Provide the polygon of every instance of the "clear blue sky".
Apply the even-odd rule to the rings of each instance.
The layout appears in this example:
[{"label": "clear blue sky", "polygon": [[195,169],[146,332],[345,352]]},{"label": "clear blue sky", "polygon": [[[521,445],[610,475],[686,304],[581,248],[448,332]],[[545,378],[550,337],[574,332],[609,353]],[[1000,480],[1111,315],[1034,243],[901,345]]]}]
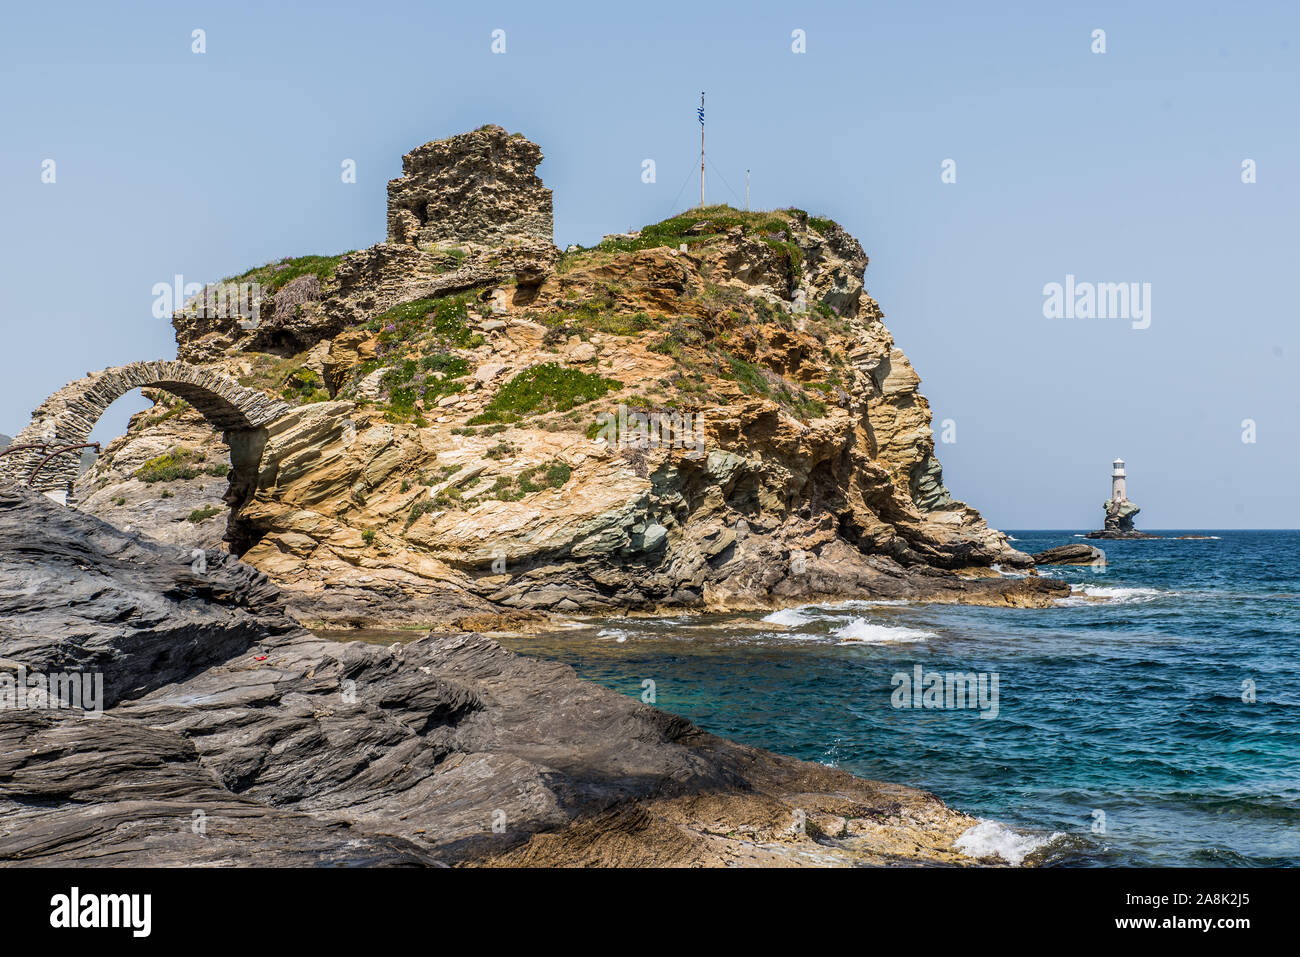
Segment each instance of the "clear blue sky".
[{"label": "clear blue sky", "polygon": [[[151,315],[152,285],[178,274],[208,282],[280,256],[359,249],[384,238],[386,181],[400,172],[400,154],[421,143],[495,121],[542,144],[560,246],[653,222],[694,202],[698,92],[708,91],[710,200],[737,203],[750,167],[754,207],[798,206],[837,219],[861,240],[872,260],[866,280],[940,419],[957,421],[957,443],[938,447],[949,487],[1002,528],[1098,526],[1112,457],[1125,457],[1142,527],[1300,527],[1300,499],[1291,493],[1300,461],[1296,264],[1300,247],[1300,127],[1297,123],[1300,5],[1283,3],[697,3],[54,3],[10,5],[0,43],[3,376],[0,380],[0,430],[13,435],[48,392],[93,368],[175,354],[170,324]],[[1152,283],[1152,326],[1136,331],[1126,321],[1044,319],[1042,287],[1069,274],[1091,281]],[[96,435],[111,438],[143,401],[127,397],[112,408]],[[642,159],[657,160],[658,183],[641,183]],[[957,160],[957,183],[940,183],[940,163]],[[343,159],[356,160],[358,183],[340,182]],[[1244,158],[1256,160],[1258,183],[1240,182]],[[492,54],[490,33],[506,30],[506,55]],[[191,53],[193,29],[206,30],[207,53]],[[793,29],[806,31],[807,53],[791,53]],[[1090,52],[1095,28],[1106,30],[1107,53]],[[40,182],[45,158],[56,160],[57,183]],[[1241,442],[1244,418],[1257,422],[1257,443]]]}]

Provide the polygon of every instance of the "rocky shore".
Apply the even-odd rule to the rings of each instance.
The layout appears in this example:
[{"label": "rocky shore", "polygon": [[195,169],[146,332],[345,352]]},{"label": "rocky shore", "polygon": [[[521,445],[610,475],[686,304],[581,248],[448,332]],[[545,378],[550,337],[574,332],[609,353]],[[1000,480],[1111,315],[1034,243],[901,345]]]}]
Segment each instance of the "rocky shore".
[{"label": "rocky shore", "polygon": [[442,634],[388,647],[320,640],[296,625],[265,576],[215,549],[203,556],[123,530],[9,484],[0,488],[0,675],[96,673],[103,675],[103,713],[37,706],[0,709],[0,863],[34,865],[251,865],[264,866],[970,864],[952,845],[976,821],[917,789],[883,784],[725,741],[682,719],[577,679],[566,666],[518,656],[479,634]]},{"label": "rocky shore", "polygon": [[1036,565],[1054,564],[1059,565],[1088,565],[1097,566],[1106,564],[1106,558],[1104,552],[1095,547],[1080,543],[1075,543],[1052,548],[1036,553],[1032,556]]}]

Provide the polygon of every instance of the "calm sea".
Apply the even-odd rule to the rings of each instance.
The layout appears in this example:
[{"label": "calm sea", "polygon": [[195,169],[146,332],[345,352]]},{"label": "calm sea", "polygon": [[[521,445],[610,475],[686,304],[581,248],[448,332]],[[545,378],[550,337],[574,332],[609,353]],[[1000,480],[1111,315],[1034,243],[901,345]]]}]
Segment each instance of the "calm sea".
[{"label": "calm sea", "polygon": [[[1046,610],[855,602],[801,607],[773,614],[578,621],[553,633],[506,641],[516,651],[564,661],[584,677],[634,697],[653,691],[657,706],[688,717],[709,731],[767,749],[843,768],[859,775],[933,790],[950,805],[993,822],[970,836],[971,851],[1058,865],[1300,865],[1300,531],[1224,531],[1209,540],[1098,542],[1110,559],[1106,569],[1050,567],[1043,572],[1073,584],[1075,595]],[[923,687],[933,674],[983,676],[985,696],[962,707],[894,707],[927,703],[904,687],[897,676],[916,677],[919,665]],[[1073,531],[1010,532],[1027,552],[1083,540]]]}]

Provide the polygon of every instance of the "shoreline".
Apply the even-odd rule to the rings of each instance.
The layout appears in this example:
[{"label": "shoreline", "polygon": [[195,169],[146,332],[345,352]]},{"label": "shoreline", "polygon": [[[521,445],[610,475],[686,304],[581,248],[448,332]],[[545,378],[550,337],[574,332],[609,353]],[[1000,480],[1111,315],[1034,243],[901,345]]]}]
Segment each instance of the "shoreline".
[{"label": "shoreline", "polygon": [[[10,485],[0,487],[0,625],[11,661],[40,672],[93,663],[104,672],[103,718],[87,722],[78,710],[30,709],[0,711],[0,752],[23,757],[6,771],[11,805],[0,813],[0,862],[7,864],[122,866],[535,865],[1002,864],[1001,858],[972,858],[955,849],[955,841],[980,823],[924,790],[878,782],[717,737],[680,717],[581,679],[568,666],[515,653],[481,635],[436,633],[391,646],[321,640],[289,617],[281,593],[259,572],[228,556],[216,556],[197,574],[185,549],[163,545]],[[37,538],[16,533],[35,524],[43,529]],[[52,643],[49,633],[78,636]]]},{"label": "shoreline", "polygon": [[[477,631],[530,632],[559,620],[584,617],[643,619],[720,614],[770,613],[811,604],[830,604],[857,601],[905,602],[919,604],[963,605],[984,607],[1047,608],[1072,595],[1067,584],[1035,573],[1010,574],[982,569],[980,575],[948,573],[952,576],[930,591],[887,590],[877,594],[773,594],[760,601],[750,595],[737,600],[689,605],[663,605],[650,608],[589,607],[556,612],[544,609],[521,609],[506,607],[469,607],[447,599],[438,602],[417,600],[376,615],[373,598],[323,616],[311,606],[320,596],[280,585],[291,615],[304,627],[312,631],[385,630]],[[512,624],[513,628],[492,627],[497,623]]]}]

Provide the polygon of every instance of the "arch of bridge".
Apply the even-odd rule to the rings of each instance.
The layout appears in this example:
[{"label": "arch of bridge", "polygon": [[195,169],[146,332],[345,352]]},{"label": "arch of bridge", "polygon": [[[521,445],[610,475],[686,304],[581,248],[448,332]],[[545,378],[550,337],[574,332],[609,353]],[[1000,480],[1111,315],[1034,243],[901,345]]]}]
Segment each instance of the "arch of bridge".
[{"label": "arch of bridge", "polygon": [[[174,360],[156,360],[109,368],[75,381],[54,393],[34,412],[30,424],[13,438],[13,446],[41,443],[61,446],[85,443],[99,418],[114,401],[133,389],[144,387],[161,389],[186,400],[216,428],[228,433],[260,429],[292,410],[288,404],[256,390],[245,388],[224,374]],[[48,462],[33,479],[32,487],[45,491],[69,490],[80,469],[80,453],[68,452]],[[25,482],[32,469],[46,456],[45,451],[16,451],[0,459],[0,474],[11,480]]]}]

